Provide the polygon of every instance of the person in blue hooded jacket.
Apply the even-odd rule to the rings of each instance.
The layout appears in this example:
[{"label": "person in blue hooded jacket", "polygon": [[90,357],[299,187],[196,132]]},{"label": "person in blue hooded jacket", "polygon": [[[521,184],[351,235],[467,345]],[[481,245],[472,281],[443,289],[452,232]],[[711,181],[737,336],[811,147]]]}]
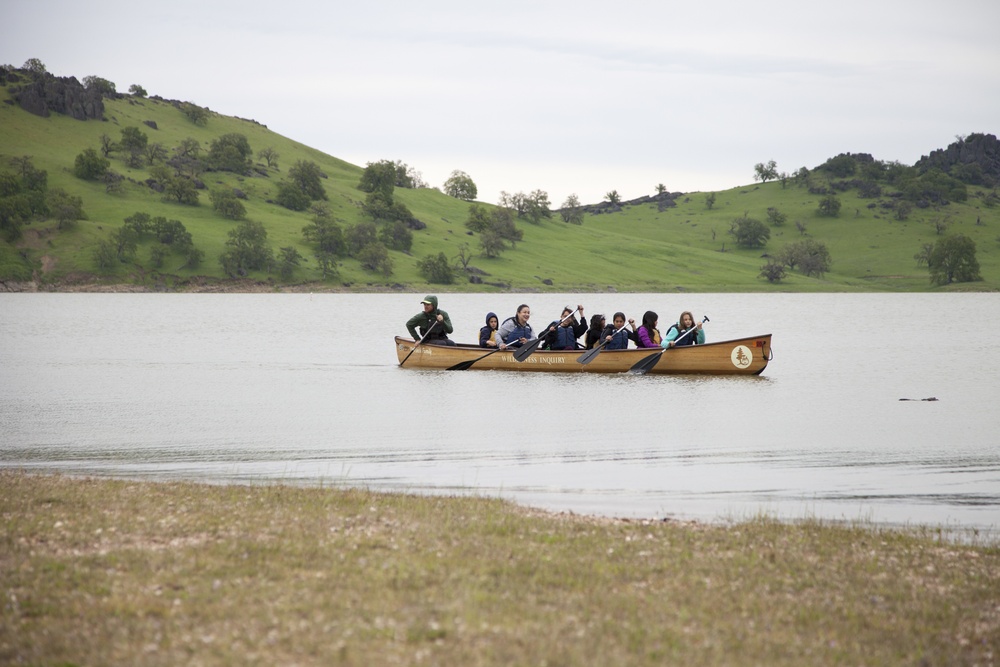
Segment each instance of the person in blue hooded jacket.
[{"label": "person in blue hooded jacket", "polygon": [[479,346],[485,348],[494,348],[498,346],[496,337],[498,326],[498,317],[494,312],[489,312],[486,316],[486,324],[480,329],[479,340]]}]

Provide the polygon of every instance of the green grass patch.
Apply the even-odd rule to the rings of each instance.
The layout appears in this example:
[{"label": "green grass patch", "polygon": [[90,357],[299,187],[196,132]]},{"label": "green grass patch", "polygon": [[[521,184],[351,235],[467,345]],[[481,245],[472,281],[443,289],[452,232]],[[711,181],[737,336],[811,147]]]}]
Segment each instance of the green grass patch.
[{"label": "green grass patch", "polygon": [[759,518],[728,525],[600,519],[532,511],[495,499],[430,497],[282,486],[218,486],[33,476],[9,471],[0,473],[0,511],[4,524],[0,574],[5,603],[0,609],[0,662],[7,664],[258,664],[615,665],[991,664],[1000,649],[1000,549],[995,544],[951,543],[931,529],[900,530],[809,521],[792,524]]}]

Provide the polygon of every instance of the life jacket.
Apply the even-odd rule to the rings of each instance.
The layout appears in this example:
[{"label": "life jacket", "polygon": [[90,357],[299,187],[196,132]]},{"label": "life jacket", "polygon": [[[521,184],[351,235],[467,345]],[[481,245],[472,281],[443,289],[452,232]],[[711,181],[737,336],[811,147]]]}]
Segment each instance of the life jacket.
[{"label": "life jacket", "polygon": [[[426,313],[426,321],[416,326],[422,338],[426,335],[426,341],[440,339],[447,339],[447,333],[444,329],[443,324],[435,326],[434,325],[437,321],[438,310],[435,310],[430,313]],[[432,331],[430,330],[433,325],[434,327]],[[427,331],[431,331],[428,336]]]},{"label": "life jacket", "polygon": [[518,346],[520,338],[531,339],[533,335],[533,331],[530,324],[520,325],[515,315],[506,319],[501,325],[505,324],[509,321],[513,321],[515,326],[511,332],[507,334],[507,339],[503,342],[512,346]]},{"label": "life jacket", "polygon": [[576,337],[572,326],[567,327],[561,326],[557,326],[555,334],[555,341],[551,349],[564,350],[570,350],[577,349]]},{"label": "life jacket", "polygon": [[[673,342],[675,346],[695,345],[697,341],[697,330],[690,330],[681,331],[675,323],[669,330],[668,328],[667,335],[671,330],[675,330],[679,333]],[[683,339],[680,335],[684,335]]]},{"label": "life jacket", "polygon": [[607,336],[612,336],[612,340],[605,345],[605,349],[612,350],[628,349],[629,333],[624,329],[617,331],[613,326],[608,325],[602,333],[601,338],[602,343]]},{"label": "life jacket", "polygon": [[480,346],[485,347],[487,342],[496,342],[496,333],[498,332],[487,325],[480,329],[479,336]]}]

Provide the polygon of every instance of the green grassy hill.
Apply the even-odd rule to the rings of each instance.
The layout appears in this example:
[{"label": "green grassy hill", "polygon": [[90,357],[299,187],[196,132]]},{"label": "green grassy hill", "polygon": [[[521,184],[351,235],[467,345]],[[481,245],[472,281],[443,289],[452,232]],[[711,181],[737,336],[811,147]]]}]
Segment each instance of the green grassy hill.
[{"label": "green grassy hill", "polygon": [[[791,183],[770,182],[717,192],[714,207],[706,206],[706,193],[687,193],[676,198],[676,205],[661,211],[656,203],[625,205],[618,212],[586,215],[581,226],[564,223],[558,213],[536,225],[518,219],[524,240],[497,258],[474,257],[470,264],[483,272],[483,284],[470,284],[463,273],[452,287],[434,286],[434,290],[495,291],[499,289],[559,291],[864,291],[997,290],[1000,286],[1000,208],[984,206],[985,188],[970,186],[968,201],[914,210],[903,222],[876,204],[880,199],[861,199],[855,189],[838,194],[843,206],[838,217],[822,217],[817,210],[820,196]],[[81,180],[73,175],[74,158],[86,148],[98,149],[102,133],[118,140],[124,127],[137,127],[170,151],[186,138],[195,138],[206,151],[213,140],[229,132],[245,135],[254,152],[269,146],[279,153],[279,169],[260,169],[268,175],[240,176],[227,172],[206,172],[200,177],[209,189],[235,187],[246,193],[247,218],[264,224],[272,248],[292,246],[307,259],[286,284],[306,285],[311,289],[427,289],[416,261],[439,251],[454,258],[464,242],[478,254],[478,239],[465,228],[469,205],[432,189],[396,189],[394,194],[427,228],[415,232],[411,253],[390,252],[394,270],[389,277],[365,271],[356,259],[341,258],[339,279],[322,282],[313,249],[301,233],[312,217],[271,203],[288,168],[298,161],[312,161],[322,169],[331,212],[344,228],[365,220],[359,207],[366,195],[357,188],[363,169],[271,132],[256,122],[211,113],[205,125],[194,124],[170,101],[129,96],[105,100],[104,121],[81,121],[59,114],[39,118],[11,102],[9,92],[0,88],[0,170],[12,171],[11,158],[29,155],[35,167],[47,171],[49,188],[60,188],[82,199],[86,219],[60,231],[55,220],[31,220],[15,242],[0,241],[0,281],[34,279],[46,290],[82,283],[131,283],[153,288],[179,289],[227,279],[218,260],[236,223],[214,212],[205,189],[197,206],[171,203],[142,183],[150,176],[147,169],[130,169],[113,153],[111,169],[126,176],[124,191],[108,195],[103,184]],[[205,256],[197,269],[181,268],[182,258],[172,257],[157,271],[148,257],[154,241],[143,241],[133,261],[101,272],[93,256],[96,246],[137,211],[181,221]],[[922,245],[940,239],[934,223],[947,222],[946,234],[961,233],[975,240],[983,281],[938,287],[930,285],[927,268],[913,260]],[[774,285],[759,277],[762,265],[786,243],[809,237],[828,246],[832,268],[821,277],[808,277],[793,271]],[[737,249],[729,230],[733,219],[744,214],[766,222],[768,207],[776,207],[788,217],[784,225],[772,227],[770,240],[764,249]],[[282,285],[276,273],[258,272],[248,278],[265,284]]]}]

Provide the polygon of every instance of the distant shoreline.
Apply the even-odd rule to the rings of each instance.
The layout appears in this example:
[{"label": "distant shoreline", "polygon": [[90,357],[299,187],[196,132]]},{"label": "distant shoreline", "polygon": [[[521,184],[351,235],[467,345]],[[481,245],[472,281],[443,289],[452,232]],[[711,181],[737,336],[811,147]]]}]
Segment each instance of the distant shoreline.
[{"label": "distant shoreline", "polygon": [[911,290],[893,291],[871,290],[781,290],[717,289],[695,290],[674,288],[662,290],[584,287],[567,287],[560,289],[530,287],[489,290],[473,290],[455,289],[456,286],[431,285],[373,284],[345,286],[333,286],[321,283],[308,283],[279,285],[261,281],[242,280],[183,284],[179,287],[162,285],[156,286],[129,283],[69,282],[51,283],[0,281],[0,293],[137,293],[160,294],[203,294],[208,293],[233,294],[292,293],[380,294],[407,294],[430,291],[445,294],[480,294],[513,293],[519,294],[568,293],[590,294],[595,293],[655,293],[668,294],[691,293],[791,294],[801,294],[916,293],[990,293],[999,291],[991,289],[972,289],[973,282],[954,285],[948,290]]}]

